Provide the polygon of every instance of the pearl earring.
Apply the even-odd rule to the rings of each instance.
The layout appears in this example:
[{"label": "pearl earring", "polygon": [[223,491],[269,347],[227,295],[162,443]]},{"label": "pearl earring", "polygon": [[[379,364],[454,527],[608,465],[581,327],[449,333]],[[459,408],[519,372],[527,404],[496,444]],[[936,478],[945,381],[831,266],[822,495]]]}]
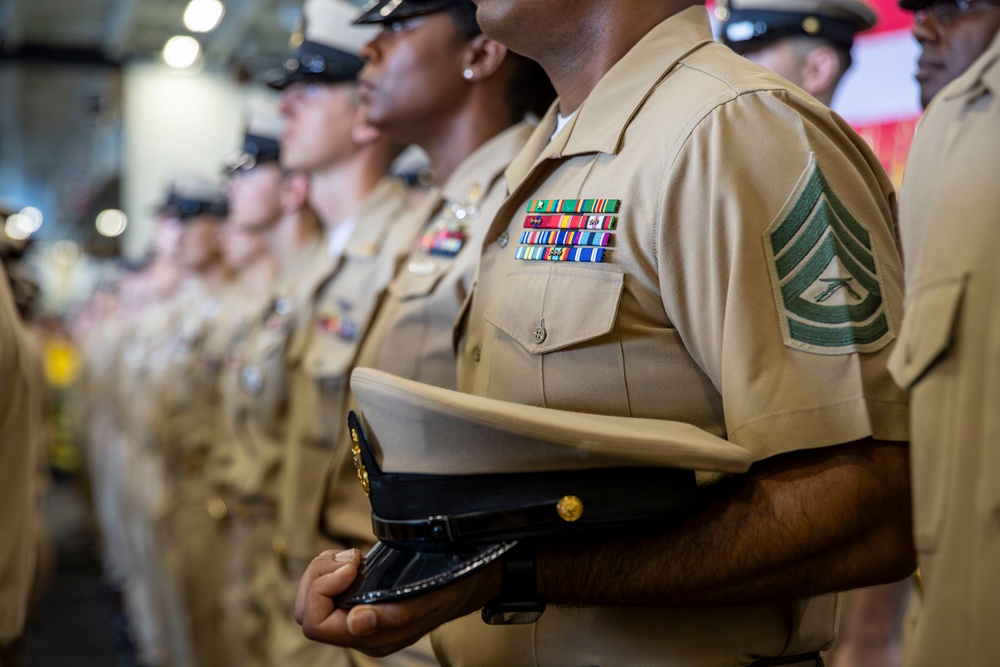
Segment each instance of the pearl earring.
[{"label": "pearl earring", "polygon": [[470,68],[468,68],[464,70],[463,75],[466,80],[472,80],[474,76],[474,71]]}]

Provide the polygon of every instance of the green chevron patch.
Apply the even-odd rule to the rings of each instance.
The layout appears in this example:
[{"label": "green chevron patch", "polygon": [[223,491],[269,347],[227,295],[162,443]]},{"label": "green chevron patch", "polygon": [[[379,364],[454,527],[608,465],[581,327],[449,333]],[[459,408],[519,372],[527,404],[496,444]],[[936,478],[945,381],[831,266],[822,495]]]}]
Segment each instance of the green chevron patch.
[{"label": "green chevron patch", "polygon": [[784,210],[765,232],[764,243],[784,340],[787,346],[815,353],[832,355],[878,351],[893,339],[894,333],[884,305],[877,257],[870,234],[836,196],[813,157]]}]

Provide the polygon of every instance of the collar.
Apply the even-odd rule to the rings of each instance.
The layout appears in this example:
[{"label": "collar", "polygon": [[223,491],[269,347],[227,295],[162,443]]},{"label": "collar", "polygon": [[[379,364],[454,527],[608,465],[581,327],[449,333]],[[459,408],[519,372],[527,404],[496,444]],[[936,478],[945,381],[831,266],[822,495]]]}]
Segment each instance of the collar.
[{"label": "collar", "polygon": [[1000,33],[998,33],[987,50],[962,76],[958,78],[942,96],[943,100],[953,100],[967,96],[977,97],[984,92],[990,91],[995,95],[1000,93],[1000,49]]},{"label": "collar", "polygon": [[[462,161],[455,171],[442,187],[443,196],[448,202],[472,203],[481,199],[487,193],[494,182],[525,145],[534,128],[532,124],[522,121],[492,137],[481,145]],[[478,189],[478,195],[472,191]]]},{"label": "collar", "polygon": [[352,215],[345,219],[334,229],[328,233],[328,255],[332,258],[340,258],[351,239],[351,236],[357,224],[357,218]]},{"label": "collar", "polygon": [[406,194],[406,186],[399,178],[385,175],[362,202],[355,213],[351,216],[356,222],[344,251],[344,256],[353,259],[368,259],[377,255],[388,236],[388,229],[399,220]]},{"label": "collar", "polygon": [[618,154],[626,129],[659,82],[686,56],[705,45],[713,43],[711,27],[705,6],[694,6],[675,14],[654,27],[620,60],[604,75],[563,129],[553,138],[558,116],[558,99],[550,108],[528,141],[524,151],[511,164],[506,173],[511,192],[526,177],[539,156],[546,159],[593,153]]}]

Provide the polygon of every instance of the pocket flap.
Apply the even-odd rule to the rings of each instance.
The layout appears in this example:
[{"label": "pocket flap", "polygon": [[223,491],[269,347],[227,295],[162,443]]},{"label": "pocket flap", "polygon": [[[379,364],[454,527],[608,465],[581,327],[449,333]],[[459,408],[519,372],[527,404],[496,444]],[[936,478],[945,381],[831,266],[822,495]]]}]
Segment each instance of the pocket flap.
[{"label": "pocket flap", "polygon": [[574,266],[570,267],[554,266],[528,270],[508,275],[501,289],[484,312],[486,320],[513,338],[529,352],[536,354],[544,354],[575,345],[599,337],[611,331],[615,324],[624,284],[624,273]]},{"label": "pocket flap", "polygon": [[899,386],[908,390],[938,360],[951,345],[965,281],[964,275],[935,281],[916,290],[906,309],[900,335],[888,365],[890,371]]},{"label": "pocket flap", "polygon": [[389,287],[389,292],[395,297],[402,300],[425,296],[431,293],[446,273],[442,266],[436,264],[432,265],[432,260],[428,260],[424,266],[429,267],[425,269],[415,261],[411,262],[400,271]]},{"label": "pocket flap", "polygon": [[357,354],[358,346],[355,340],[345,340],[333,334],[321,331],[316,331],[304,354],[303,367],[307,375],[315,380],[329,384],[345,382]]}]

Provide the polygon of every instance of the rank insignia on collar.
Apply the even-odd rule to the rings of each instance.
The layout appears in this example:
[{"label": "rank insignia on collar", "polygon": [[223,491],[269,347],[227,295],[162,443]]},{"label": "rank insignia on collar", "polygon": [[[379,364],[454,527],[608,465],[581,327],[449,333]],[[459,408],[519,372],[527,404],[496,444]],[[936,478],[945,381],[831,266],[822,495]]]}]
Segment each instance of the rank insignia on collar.
[{"label": "rank insignia on collar", "polygon": [[834,355],[876,351],[886,346],[895,336],[884,303],[877,253],[870,234],[837,197],[813,158],[785,208],[765,232],[764,247],[785,345],[818,354]]},{"label": "rank insignia on collar", "polygon": [[317,320],[317,328],[323,332],[332,334],[346,341],[351,341],[355,340],[358,334],[358,325],[351,319],[335,316],[320,316]]}]

